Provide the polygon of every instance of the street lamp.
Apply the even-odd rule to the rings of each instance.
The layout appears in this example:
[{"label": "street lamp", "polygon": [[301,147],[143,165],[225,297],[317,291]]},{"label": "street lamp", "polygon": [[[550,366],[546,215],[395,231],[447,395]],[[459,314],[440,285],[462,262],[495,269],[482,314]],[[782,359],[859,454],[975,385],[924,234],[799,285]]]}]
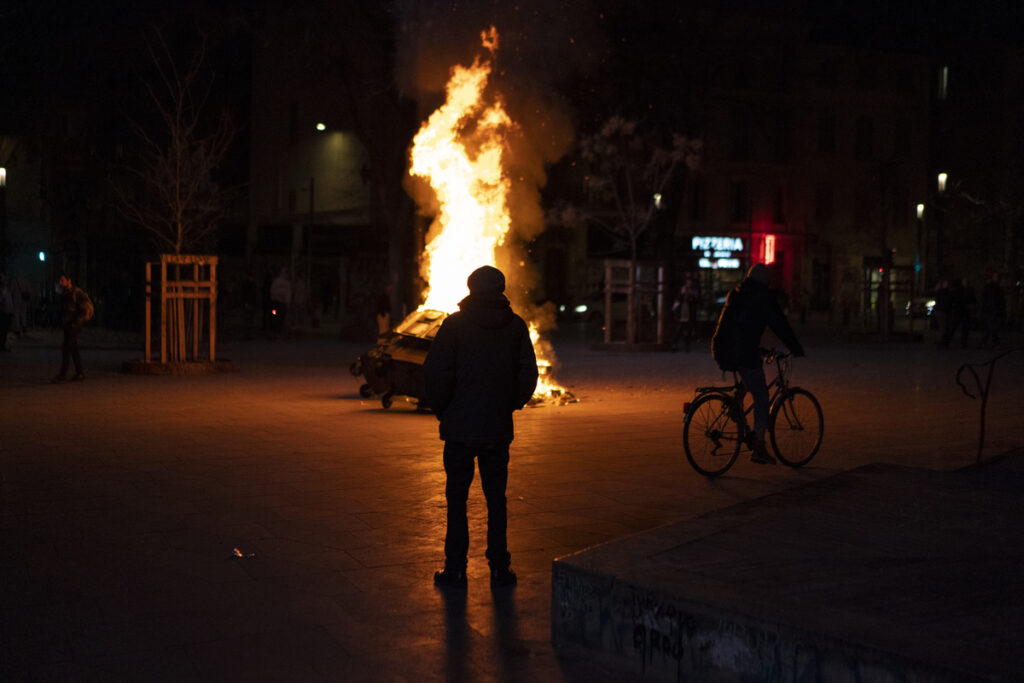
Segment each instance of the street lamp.
[{"label": "street lamp", "polygon": [[5,167],[0,167],[0,270],[5,266],[6,254],[7,223],[6,200],[6,177],[7,175]]},{"label": "street lamp", "polygon": [[914,279],[915,290],[919,292],[922,278],[921,274],[923,267],[921,254],[922,246],[923,219],[925,211],[925,205],[919,202],[916,207],[917,228]]},{"label": "street lamp", "polygon": [[944,172],[938,174],[937,179],[937,187],[939,193],[945,193],[948,175]]}]

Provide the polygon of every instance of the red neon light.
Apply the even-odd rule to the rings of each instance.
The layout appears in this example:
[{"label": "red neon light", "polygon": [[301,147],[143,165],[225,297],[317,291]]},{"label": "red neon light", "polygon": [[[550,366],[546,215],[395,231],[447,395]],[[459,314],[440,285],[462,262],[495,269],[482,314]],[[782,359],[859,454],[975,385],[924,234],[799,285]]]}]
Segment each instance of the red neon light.
[{"label": "red neon light", "polygon": [[775,260],[775,245],[776,237],[772,234],[766,234],[764,242],[764,264],[772,264]]}]

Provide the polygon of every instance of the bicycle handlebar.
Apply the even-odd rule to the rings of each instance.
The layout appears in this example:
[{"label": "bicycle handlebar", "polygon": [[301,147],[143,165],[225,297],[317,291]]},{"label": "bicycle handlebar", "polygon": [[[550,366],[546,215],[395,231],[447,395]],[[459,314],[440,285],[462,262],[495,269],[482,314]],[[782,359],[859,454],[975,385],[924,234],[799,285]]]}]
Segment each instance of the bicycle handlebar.
[{"label": "bicycle handlebar", "polygon": [[764,348],[759,348],[759,352],[765,362],[771,363],[777,360],[783,360],[792,356],[792,354],[788,352],[783,352],[776,349]]}]

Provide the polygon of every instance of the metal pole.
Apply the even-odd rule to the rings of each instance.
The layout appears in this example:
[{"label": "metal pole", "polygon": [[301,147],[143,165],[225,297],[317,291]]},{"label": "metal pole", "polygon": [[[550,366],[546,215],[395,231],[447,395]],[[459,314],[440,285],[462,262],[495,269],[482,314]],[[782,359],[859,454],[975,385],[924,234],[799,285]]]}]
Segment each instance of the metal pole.
[{"label": "metal pole", "polygon": [[309,230],[307,238],[307,261],[305,274],[307,295],[311,290],[311,272],[312,268],[311,263],[312,259],[311,257],[314,226],[315,207],[314,203],[315,189],[315,178],[310,176],[309,209]]},{"label": "metal pole", "polygon": [[151,321],[152,297],[152,264],[148,261],[145,265],[146,286],[145,290],[146,294],[145,305],[145,363],[151,362]]},{"label": "metal pole", "polygon": [[7,249],[7,221],[6,198],[6,169],[0,166],[0,270],[4,270],[6,265]]}]

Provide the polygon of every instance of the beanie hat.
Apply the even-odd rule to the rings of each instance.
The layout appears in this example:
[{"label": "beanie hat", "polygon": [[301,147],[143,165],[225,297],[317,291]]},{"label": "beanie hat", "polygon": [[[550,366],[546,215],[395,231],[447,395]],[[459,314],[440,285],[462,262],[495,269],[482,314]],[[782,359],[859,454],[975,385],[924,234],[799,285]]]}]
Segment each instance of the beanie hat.
[{"label": "beanie hat", "polygon": [[770,284],[770,273],[768,267],[762,263],[757,263],[750,268],[747,277],[766,285]]},{"label": "beanie hat", "polygon": [[505,288],[505,278],[501,271],[491,266],[482,266],[471,273],[467,280],[467,285],[470,293],[477,294],[497,294],[503,292]]}]

